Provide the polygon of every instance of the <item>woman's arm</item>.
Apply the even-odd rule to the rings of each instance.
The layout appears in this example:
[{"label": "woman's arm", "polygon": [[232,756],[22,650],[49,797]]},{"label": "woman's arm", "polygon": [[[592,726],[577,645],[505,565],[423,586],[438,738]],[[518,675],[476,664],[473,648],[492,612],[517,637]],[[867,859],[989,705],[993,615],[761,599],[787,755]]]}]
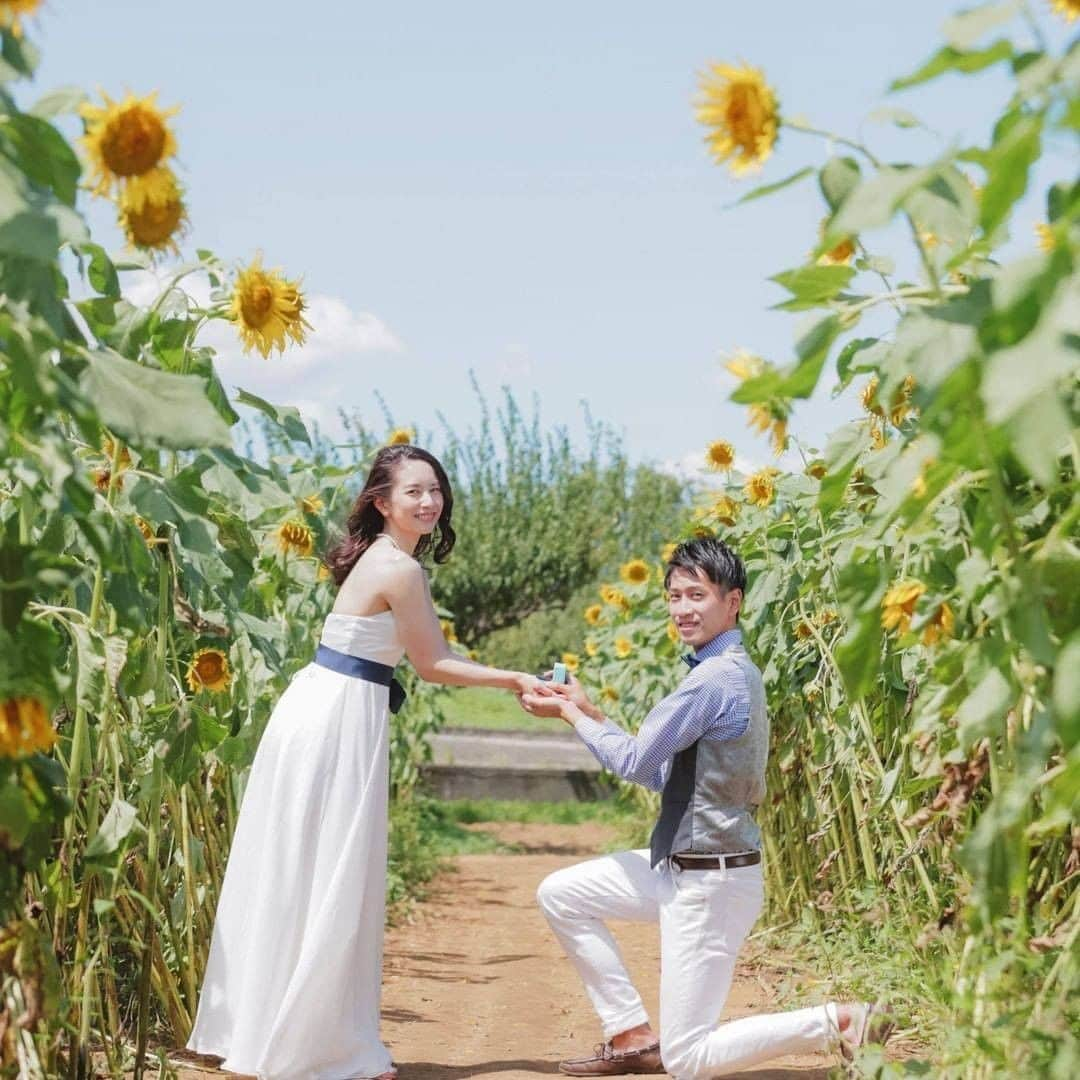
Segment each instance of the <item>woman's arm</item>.
[{"label": "woman's arm", "polygon": [[388,573],[383,593],[394,614],[398,633],[410,661],[421,678],[428,682],[459,686],[487,686],[510,690],[518,694],[526,693],[536,688],[539,682],[535,676],[483,665],[458,655],[451,650],[443,634],[431,597],[426,574],[420,564],[412,560],[401,560]]}]

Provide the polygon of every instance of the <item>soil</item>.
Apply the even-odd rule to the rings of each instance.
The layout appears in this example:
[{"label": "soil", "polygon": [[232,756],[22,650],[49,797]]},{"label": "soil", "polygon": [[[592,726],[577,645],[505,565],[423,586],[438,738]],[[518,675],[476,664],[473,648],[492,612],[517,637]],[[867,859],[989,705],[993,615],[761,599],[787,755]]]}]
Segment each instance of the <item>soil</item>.
[{"label": "soil", "polygon": [[[468,1077],[513,1080],[557,1074],[560,1059],[587,1054],[600,1039],[599,1025],[575,973],[556,942],[535,903],[535,888],[547,873],[604,850],[611,832],[601,824],[567,825],[488,823],[474,827],[513,847],[513,853],[459,856],[407,919],[387,932],[384,970],[383,1037],[398,1062],[401,1080],[463,1080]],[[652,1017],[657,1015],[659,960],[656,926],[618,922],[614,928],[625,959]],[[779,970],[750,960],[739,965],[724,1019],[781,1008],[778,999]],[[792,1057],[740,1073],[756,1080],[826,1080],[835,1059],[822,1055]],[[183,1068],[180,1080],[198,1080],[225,1075],[214,1070]]]}]

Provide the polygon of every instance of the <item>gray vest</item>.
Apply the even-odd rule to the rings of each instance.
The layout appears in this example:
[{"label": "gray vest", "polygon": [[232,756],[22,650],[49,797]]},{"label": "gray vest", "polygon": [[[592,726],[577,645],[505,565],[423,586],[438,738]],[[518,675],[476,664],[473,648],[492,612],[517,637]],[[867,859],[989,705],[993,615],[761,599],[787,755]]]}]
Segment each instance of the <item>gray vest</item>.
[{"label": "gray vest", "polygon": [[718,656],[701,661],[706,665],[737,665],[744,675],[750,698],[750,716],[746,731],[736,739],[721,740],[702,738],[676,755],[661,797],[661,811],[650,840],[652,866],[673,854],[687,852],[710,854],[759,850],[760,831],[752,815],[765,796],[765,770],[769,739],[769,725],[761,674],[740,643],[733,645]]}]

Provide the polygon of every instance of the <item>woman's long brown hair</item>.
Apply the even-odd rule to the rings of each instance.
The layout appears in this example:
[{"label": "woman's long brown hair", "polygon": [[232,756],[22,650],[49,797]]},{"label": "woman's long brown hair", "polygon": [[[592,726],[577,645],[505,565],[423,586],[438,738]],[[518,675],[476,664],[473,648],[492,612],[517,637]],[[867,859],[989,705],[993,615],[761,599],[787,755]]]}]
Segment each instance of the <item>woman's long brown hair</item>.
[{"label": "woman's long brown hair", "polygon": [[456,541],[456,535],[451,525],[453,497],[449,479],[441,463],[426,450],[407,444],[382,447],[377,453],[365,483],[354,504],[347,520],[345,536],[329,548],[324,561],[338,586],[342,584],[357,561],[384,528],[384,518],[375,505],[376,499],[390,497],[398,466],[409,459],[428,463],[435,473],[443,498],[443,507],[435,529],[431,534],[421,538],[413,554],[418,559],[430,551],[436,563],[446,562]]}]

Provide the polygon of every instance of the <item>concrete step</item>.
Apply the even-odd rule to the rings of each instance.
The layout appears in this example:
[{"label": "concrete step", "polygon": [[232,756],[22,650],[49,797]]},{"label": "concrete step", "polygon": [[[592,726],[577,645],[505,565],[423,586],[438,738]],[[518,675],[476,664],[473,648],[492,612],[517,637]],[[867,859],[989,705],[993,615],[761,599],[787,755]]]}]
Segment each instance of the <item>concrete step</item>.
[{"label": "concrete step", "polygon": [[598,782],[601,766],[572,731],[545,733],[493,731],[482,729],[453,729],[440,732],[431,739],[433,759],[423,770],[428,787],[435,796],[444,799],[478,799],[487,798],[535,801],[594,801],[610,798],[611,788]]}]

